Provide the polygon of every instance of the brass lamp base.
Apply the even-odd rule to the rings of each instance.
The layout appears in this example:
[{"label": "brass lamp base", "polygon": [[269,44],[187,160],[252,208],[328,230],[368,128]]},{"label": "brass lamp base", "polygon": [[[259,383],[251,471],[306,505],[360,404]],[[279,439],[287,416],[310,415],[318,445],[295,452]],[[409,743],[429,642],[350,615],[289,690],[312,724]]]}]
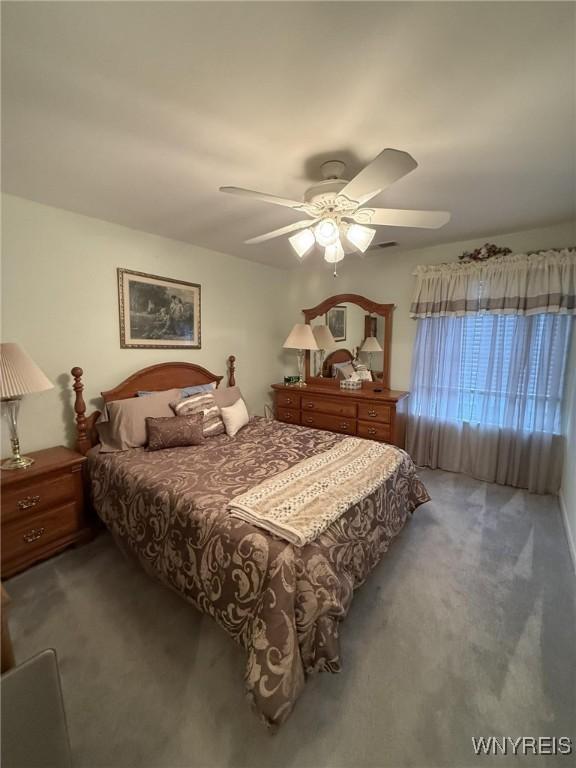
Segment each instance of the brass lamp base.
[{"label": "brass lamp base", "polygon": [[0,466],[2,470],[21,470],[27,468],[34,463],[34,459],[24,456],[19,456],[6,459],[1,462]]}]

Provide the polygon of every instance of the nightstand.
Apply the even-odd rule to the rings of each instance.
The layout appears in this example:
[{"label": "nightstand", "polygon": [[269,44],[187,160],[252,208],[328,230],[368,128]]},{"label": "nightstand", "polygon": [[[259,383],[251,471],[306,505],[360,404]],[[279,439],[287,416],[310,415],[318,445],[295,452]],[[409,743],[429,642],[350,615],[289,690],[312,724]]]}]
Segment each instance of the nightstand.
[{"label": "nightstand", "polygon": [[27,454],[36,461],[28,468],[23,470],[4,470],[0,471],[1,493],[1,577],[7,578],[73,544],[89,540],[93,533],[86,517],[84,502],[83,468],[85,456],[61,446]]}]

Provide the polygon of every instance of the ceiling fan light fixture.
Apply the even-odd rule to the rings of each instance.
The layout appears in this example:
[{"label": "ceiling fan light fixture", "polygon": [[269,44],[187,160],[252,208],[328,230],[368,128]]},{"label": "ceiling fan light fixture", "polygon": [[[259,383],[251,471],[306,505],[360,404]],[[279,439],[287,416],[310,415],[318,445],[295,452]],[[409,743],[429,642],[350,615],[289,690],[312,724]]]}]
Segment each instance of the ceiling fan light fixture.
[{"label": "ceiling fan light fixture", "polygon": [[317,243],[323,247],[333,246],[339,239],[339,228],[335,220],[328,217],[320,221],[315,228],[315,238]]},{"label": "ceiling fan light fixture", "polygon": [[349,226],[346,232],[346,238],[357,248],[363,253],[368,249],[376,233],[376,230],[359,224],[354,223]]},{"label": "ceiling fan light fixture", "polygon": [[311,229],[307,228],[298,232],[294,236],[289,237],[289,241],[292,247],[299,257],[302,258],[308,254],[311,251],[315,244],[316,240],[314,233]]},{"label": "ceiling fan light fixture", "polygon": [[334,264],[344,259],[345,254],[341,243],[339,238],[334,244],[330,245],[325,248],[325,253],[324,258],[326,262]]}]

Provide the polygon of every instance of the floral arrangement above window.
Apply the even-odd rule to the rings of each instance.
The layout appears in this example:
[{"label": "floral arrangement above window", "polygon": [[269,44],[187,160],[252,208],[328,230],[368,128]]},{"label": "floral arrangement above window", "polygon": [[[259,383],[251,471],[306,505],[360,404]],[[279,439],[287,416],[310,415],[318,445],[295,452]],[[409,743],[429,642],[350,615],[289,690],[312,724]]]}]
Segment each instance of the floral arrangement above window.
[{"label": "floral arrangement above window", "polygon": [[494,244],[487,243],[473,251],[465,252],[458,257],[460,261],[467,262],[485,261],[496,256],[503,256],[512,253],[511,249],[506,247],[501,247]]}]

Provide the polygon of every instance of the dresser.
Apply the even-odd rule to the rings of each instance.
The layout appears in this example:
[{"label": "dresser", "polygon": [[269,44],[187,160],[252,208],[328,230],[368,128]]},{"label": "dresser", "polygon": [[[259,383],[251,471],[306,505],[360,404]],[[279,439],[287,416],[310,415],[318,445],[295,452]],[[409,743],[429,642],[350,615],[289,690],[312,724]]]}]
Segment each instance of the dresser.
[{"label": "dresser", "polygon": [[284,422],[342,433],[389,443],[404,449],[405,437],[406,410],[409,393],[386,389],[376,392],[373,384],[365,384],[361,390],[341,390],[337,384],[331,380],[327,380],[326,384],[312,384],[305,387],[298,387],[281,384],[272,384],[276,419]]},{"label": "dresser", "polygon": [[1,577],[6,578],[51,555],[74,543],[87,540],[92,536],[92,530],[86,517],[84,502],[83,473],[84,456],[65,447],[56,447],[28,454],[35,462],[26,470],[4,470],[0,471],[1,493],[1,555]]}]

